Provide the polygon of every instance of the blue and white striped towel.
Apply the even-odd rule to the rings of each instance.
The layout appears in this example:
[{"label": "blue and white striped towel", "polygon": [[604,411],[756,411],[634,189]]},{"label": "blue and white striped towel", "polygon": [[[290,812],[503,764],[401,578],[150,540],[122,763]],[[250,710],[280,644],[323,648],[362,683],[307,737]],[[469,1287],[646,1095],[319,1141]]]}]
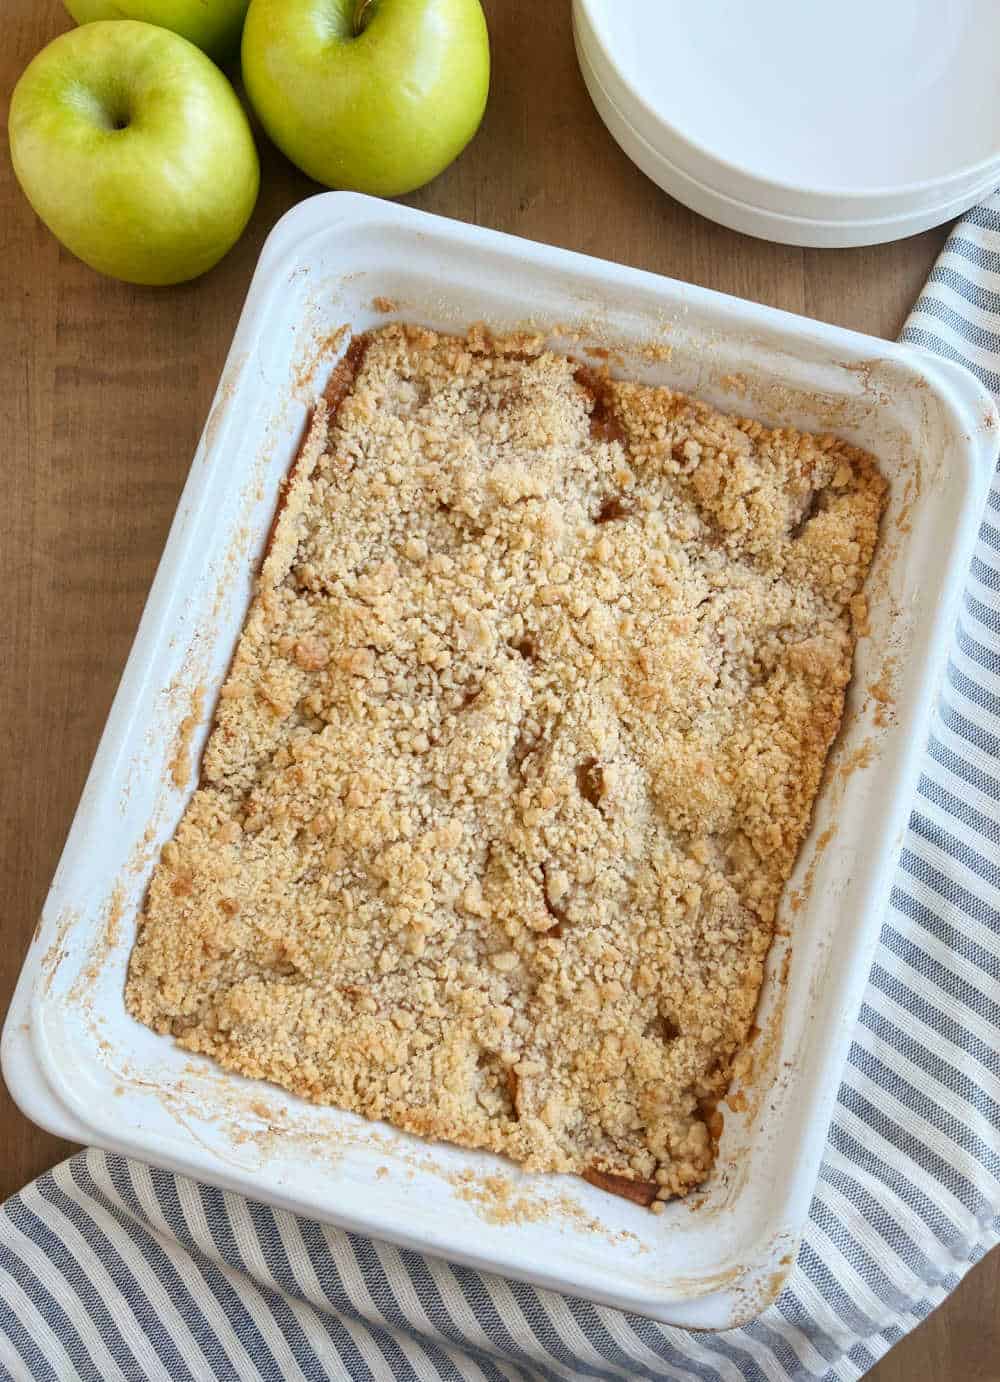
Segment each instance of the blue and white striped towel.
[{"label": "blue and white striped towel", "polygon": [[[783,1382],[787,1379],[857,1379],[942,1300],[1000,1236],[1000,479],[990,495],[901,863],[844,1078],[803,1246],[786,1290],[762,1318],[739,1331],[696,1335],[375,1243],[95,1150],[78,1155],[27,1187],[0,1209],[0,1374],[21,1380],[204,1379],[447,1379],[669,1379],[673,1382]],[[967,215],[950,238],[903,332],[903,339],[965,363],[1000,396],[1000,194]]]}]

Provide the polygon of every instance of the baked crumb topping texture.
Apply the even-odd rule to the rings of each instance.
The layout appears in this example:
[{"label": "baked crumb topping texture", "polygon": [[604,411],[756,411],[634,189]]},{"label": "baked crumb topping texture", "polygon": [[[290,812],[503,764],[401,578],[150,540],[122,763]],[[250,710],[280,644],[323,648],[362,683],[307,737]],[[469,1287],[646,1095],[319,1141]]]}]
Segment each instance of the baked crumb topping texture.
[{"label": "baked crumb topping texture", "polygon": [[154,874],[129,970],[125,1001],[133,1016],[230,1068],[423,1135],[506,1154],[531,1169],[575,1172],[644,1203],[682,1194],[705,1179],[715,1154],[711,1115],[752,1022],[779,896],[794,863],[841,713],[885,489],[872,458],[831,437],[770,430],[667,390],[600,378],[526,337],[496,342],[476,329],[465,340],[394,324],[355,342],[331,381],[292,473],[204,757],[202,780]]}]

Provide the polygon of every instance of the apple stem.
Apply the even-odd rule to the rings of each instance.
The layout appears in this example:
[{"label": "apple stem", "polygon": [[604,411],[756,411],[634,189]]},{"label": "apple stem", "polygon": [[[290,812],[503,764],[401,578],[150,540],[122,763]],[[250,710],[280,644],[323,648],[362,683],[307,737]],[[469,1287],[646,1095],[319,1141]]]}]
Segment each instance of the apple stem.
[{"label": "apple stem", "polygon": [[359,37],[373,17],[376,0],[356,0],[352,27],[354,36]]}]

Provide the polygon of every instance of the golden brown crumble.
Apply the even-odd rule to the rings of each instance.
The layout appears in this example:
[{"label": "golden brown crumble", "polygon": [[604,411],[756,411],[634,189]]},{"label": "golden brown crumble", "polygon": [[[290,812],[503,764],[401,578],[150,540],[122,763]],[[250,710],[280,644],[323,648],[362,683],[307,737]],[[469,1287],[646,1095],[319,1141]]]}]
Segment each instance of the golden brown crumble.
[{"label": "golden brown crumble", "polygon": [[528,336],[494,344],[481,329],[462,339],[393,324],[355,343],[316,407],[307,439],[286,486],[259,584],[220,699],[199,786],[155,872],[128,976],[127,1005],[135,1017],[232,1069],[421,1134],[506,1154],[532,1169],[574,1172],[642,1203],[684,1193],[708,1175],[719,1121],[712,1114],[753,1018],[778,900],[804,834],[850,676],[858,595],[872,557],[885,487],[870,457],[833,438],[765,428],[667,390],[593,376]]}]

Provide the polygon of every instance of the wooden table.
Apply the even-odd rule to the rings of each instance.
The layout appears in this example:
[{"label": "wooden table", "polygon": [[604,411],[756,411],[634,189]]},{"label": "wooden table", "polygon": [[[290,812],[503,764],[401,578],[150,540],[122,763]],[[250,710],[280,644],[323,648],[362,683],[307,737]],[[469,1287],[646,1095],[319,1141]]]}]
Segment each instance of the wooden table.
[{"label": "wooden table", "polygon": [[[0,405],[3,420],[0,525],[0,735],[0,911],[5,931],[0,958],[0,1014],[6,1007],[118,680],[263,238],[281,213],[316,187],[265,145],[261,199],[249,230],[221,266],[197,283],[170,290],[141,290],[100,278],[59,248],[20,195],[6,159],[0,165]],[[641,175],[613,143],[591,108],[573,59],[566,0],[486,0],[494,53],[493,88],[484,127],[457,165],[409,201],[428,210],[638,266],[886,337],[895,337],[939,250],[945,232],[937,230],[894,245],[853,251],[806,251],[763,243],[723,230],[681,208]],[[869,1375],[882,1382],[996,1382],[1000,1377],[1000,1255],[976,1268],[948,1303]],[[0,1087],[0,1199],[73,1150],[24,1121]],[[29,57],[68,23],[58,0],[7,0],[0,57],[0,88],[6,96]]]}]

